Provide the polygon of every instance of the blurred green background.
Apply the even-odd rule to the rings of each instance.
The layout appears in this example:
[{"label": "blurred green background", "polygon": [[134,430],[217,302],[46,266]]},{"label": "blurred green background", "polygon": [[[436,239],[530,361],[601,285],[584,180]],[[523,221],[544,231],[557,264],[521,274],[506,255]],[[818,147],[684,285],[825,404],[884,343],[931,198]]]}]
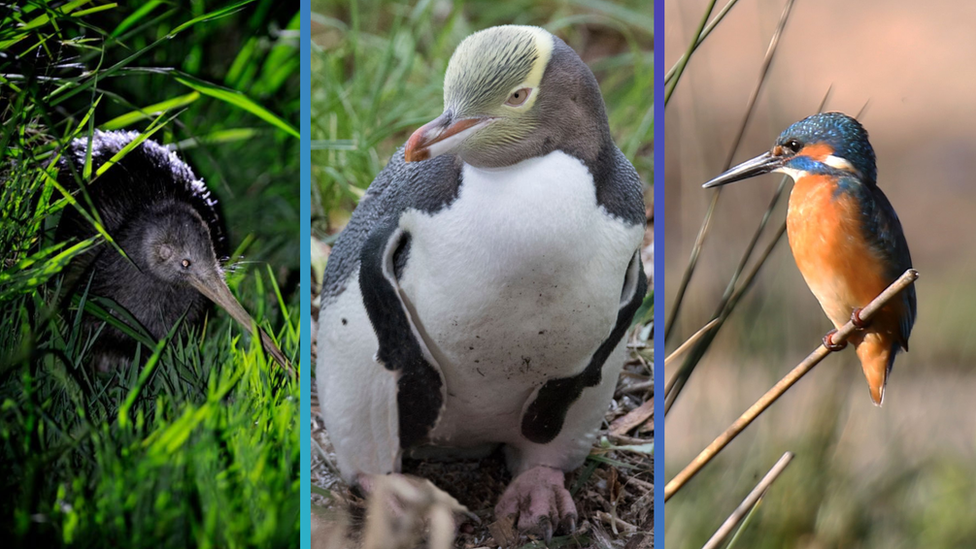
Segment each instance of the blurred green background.
[{"label": "blurred green background", "polygon": [[[976,189],[969,181],[976,162],[976,104],[971,99],[976,80],[976,43],[969,38],[976,15],[974,4],[942,0],[922,5],[908,0],[851,2],[796,2],[734,164],[767,150],[786,125],[814,113],[831,85],[827,109],[856,114],[868,103],[862,118],[878,157],[879,183],[900,215],[917,270],[918,315],[909,352],[897,358],[882,409],[872,407],[859,365],[852,349],[829,357],[777,403],[666,505],[666,534],[668,549],[700,547],[783,452],[794,451],[798,456],[769,492],[736,547],[976,548],[976,371],[976,332],[969,317],[976,308]],[[721,172],[785,1],[740,1],[694,55],[666,110],[666,307],[669,312],[711,195],[700,184]],[[784,238],[702,361],[666,419],[666,477],[670,479],[776,381],[817,346],[830,325],[799,274]],[[668,346],[670,351],[708,321],[781,177],[774,175],[743,182],[723,191],[703,253]],[[709,2],[666,0],[666,66],[670,67],[685,50]],[[760,244],[761,250],[785,215],[785,196]]]},{"label": "blurred green background", "polygon": [[299,103],[298,4],[261,0],[246,2],[162,1],[112,3],[80,0],[16,2],[0,9],[0,209],[0,458],[3,498],[0,504],[0,537],[8,544],[150,547],[297,547],[299,528],[299,383],[270,361],[225,312],[213,311],[205,325],[153,349],[142,348],[143,361],[103,376],[92,372],[87,361],[89,337],[80,332],[78,303],[59,308],[59,274],[71,255],[52,240],[61,209],[73,207],[51,184],[47,165],[70,139],[97,129],[159,130],[150,138],[175,148],[220,200],[233,252],[227,280],[232,291],[293,361],[298,357],[299,177]]}]

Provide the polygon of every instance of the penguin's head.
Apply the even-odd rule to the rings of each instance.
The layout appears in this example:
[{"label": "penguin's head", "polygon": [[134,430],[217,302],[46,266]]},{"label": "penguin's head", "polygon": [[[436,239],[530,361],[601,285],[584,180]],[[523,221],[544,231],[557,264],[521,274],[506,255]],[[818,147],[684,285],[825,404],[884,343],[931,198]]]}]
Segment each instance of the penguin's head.
[{"label": "penguin's head", "polygon": [[563,148],[583,158],[595,157],[609,133],[603,101],[595,77],[574,51],[561,40],[541,28],[528,26],[499,26],[480,31],[468,37],[458,46],[448,65],[444,86],[444,112],[434,120],[415,131],[408,141],[404,154],[407,162],[421,161],[444,154],[456,154],[466,163],[480,167],[504,167]]}]

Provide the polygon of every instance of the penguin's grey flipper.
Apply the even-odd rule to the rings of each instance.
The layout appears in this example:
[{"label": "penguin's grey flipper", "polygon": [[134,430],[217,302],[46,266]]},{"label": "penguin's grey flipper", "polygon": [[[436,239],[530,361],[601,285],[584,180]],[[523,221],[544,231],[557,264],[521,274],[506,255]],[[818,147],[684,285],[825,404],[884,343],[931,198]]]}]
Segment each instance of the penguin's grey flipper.
[{"label": "penguin's grey flipper", "polygon": [[[420,163],[406,164],[400,148],[373,182],[332,249],[323,279],[317,348],[316,380],[322,417],[336,452],[336,463],[345,481],[353,485],[361,475],[381,475],[400,471],[401,454],[401,419],[408,435],[404,442],[415,439],[429,421],[415,419],[406,405],[401,418],[398,402],[407,402],[407,394],[423,391],[417,368],[403,368],[403,364],[388,356],[386,365],[400,369],[393,370],[378,366],[375,360],[383,333],[383,356],[391,347],[397,333],[413,333],[385,329],[383,313],[374,307],[367,311],[363,293],[372,293],[371,303],[382,307],[385,302],[403,325],[403,298],[395,279],[404,270],[409,253],[406,243],[393,247],[393,279],[390,278],[386,242],[395,232],[399,218],[409,209],[431,214],[449,205],[457,196],[460,180],[460,165],[455,158],[446,155]],[[364,278],[375,281],[361,288],[362,269],[370,271]],[[373,238],[370,253],[363,250],[368,238]],[[442,383],[439,396],[428,400],[444,402]],[[406,371],[405,387],[402,391],[398,382]],[[412,316],[406,308],[407,324]],[[420,406],[417,410],[433,408]]]},{"label": "penguin's grey flipper", "polygon": [[443,376],[424,339],[422,326],[415,319],[408,301],[400,287],[397,277],[409,255],[410,234],[398,226],[396,219],[376,227],[367,238],[361,251],[359,279],[364,304],[379,343],[375,361],[387,369],[398,373],[397,390],[400,448],[407,448],[423,441],[435,426],[445,403],[446,391]]},{"label": "penguin's grey flipper", "polygon": [[647,291],[647,282],[638,250],[634,254],[628,267],[621,293],[620,306],[615,324],[607,337],[592,356],[586,368],[580,373],[571,377],[551,379],[542,386],[524,412],[522,417],[521,430],[523,437],[536,444],[546,444],[554,440],[562,430],[570,407],[579,400],[586,388],[599,386],[603,381],[603,366],[622,340]]}]

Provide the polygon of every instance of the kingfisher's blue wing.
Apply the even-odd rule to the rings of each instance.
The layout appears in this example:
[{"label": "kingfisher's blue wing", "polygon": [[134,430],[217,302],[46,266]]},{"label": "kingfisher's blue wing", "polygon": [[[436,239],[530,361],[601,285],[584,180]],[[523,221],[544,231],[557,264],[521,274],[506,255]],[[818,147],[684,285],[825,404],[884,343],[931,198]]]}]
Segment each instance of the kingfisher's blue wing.
[{"label": "kingfisher's blue wing", "polygon": [[[864,232],[873,248],[885,264],[886,275],[893,281],[913,266],[907,242],[896,212],[883,192],[875,185],[859,185],[861,191],[859,199],[862,208]],[[900,294],[904,304],[904,313],[901,319],[901,346],[907,351],[909,338],[916,316],[916,292],[913,284]]]}]

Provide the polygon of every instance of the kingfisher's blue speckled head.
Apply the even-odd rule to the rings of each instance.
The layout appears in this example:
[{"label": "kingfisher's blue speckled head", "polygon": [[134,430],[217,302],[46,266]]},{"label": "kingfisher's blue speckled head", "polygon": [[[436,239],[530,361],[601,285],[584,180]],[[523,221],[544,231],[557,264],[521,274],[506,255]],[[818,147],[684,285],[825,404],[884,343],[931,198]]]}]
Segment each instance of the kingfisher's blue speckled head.
[{"label": "kingfisher's blue speckled head", "polygon": [[706,188],[727,184],[770,172],[781,172],[791,176],[795,180],[809,174],[853,176],[865,184],[874,185],[876,181],[876,171],[875,154],[869,142],[866,130],[853,118],[838,112],[817,114],[796,122],[783,131],[769,152],[742,163],[704,184]]}]

